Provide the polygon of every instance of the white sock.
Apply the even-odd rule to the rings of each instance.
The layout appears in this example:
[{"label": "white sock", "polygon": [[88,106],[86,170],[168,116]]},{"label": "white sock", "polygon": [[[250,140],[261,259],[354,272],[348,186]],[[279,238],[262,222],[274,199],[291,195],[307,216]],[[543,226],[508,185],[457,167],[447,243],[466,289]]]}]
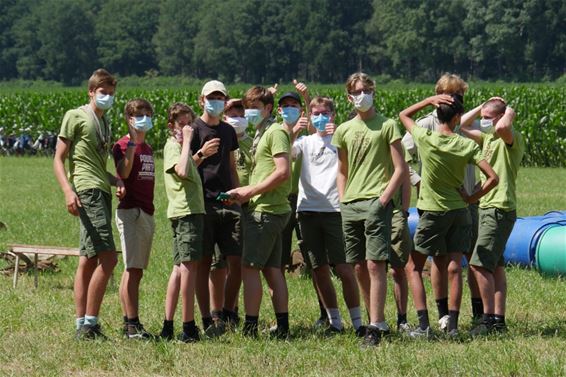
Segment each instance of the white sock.
[{"label": "white sock", "polygon": [[343,327],[341,316],[338,308],[327,308],[326,311],[329,319],[330,325],[340,330],[344,328]]},{"label": "white sock", "polygon": [[371,321],[370,326],[378,329],[382,331],[390,331],[389,324],[388,326],[387,322],[383,321],[384,322],[372,322]]},{"label": "white sock", "polygon": [[351,317],[352,324],[355,330],[357,330],[362,324],[361,311],[359,305],[358,307],[354,307],[349,309],[350,319]]},{"label": "white sock", "polygon": [[93,316],[85,315],[84,320],[84,325],[88,325],[93,326],[97,324],[97,316]]},{"label": "white sock", "polygon": [[85,318],[83,317],[80,317],[76,318],[76,329],[78,330],[83,326],[85,322]]}]

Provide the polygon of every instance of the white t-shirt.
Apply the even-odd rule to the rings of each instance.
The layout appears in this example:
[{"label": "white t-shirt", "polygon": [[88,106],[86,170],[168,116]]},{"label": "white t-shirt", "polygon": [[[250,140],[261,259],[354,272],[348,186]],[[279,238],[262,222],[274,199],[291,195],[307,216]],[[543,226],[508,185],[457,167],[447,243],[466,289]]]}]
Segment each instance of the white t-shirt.
[{"label": "white t-shirt", "polygon": [[336,181],[338,165],[338,154],[336,148],[331,143],[332,135],[321,136],[316,133],[311,135],[302,137],[296,140],[292,148],[292,154],[293,158],[302,156],[302,160],[297,207],[297,212],[303,211],[324,212],[340,212],[340,204]]}]

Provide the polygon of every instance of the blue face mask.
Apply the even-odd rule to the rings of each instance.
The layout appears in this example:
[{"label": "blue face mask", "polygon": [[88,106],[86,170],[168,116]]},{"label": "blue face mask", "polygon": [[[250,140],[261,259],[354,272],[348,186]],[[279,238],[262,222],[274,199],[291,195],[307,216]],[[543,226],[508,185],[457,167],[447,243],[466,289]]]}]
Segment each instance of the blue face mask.
[{"label": "blue face mask", "polygon": [[224,110],[225,105],[225,101],[223,100],[211,100],[205,99],[204,103],[205,111],[211,115],[215,117],[219,117],[222,113]]},{"label": "blue face mask", "polygon": [[322,114],[318,114],[320,115],[312,115],[311,118],[311,122],[316,129],[321,132],[325,131],[325,128],[326,124],[330,122],[330,118],[328,115]]},{"label": "blue face mask", "polygon": [[137,130],[142,132],[146,132],[150,130],[153,126],[152,122],[152,118],[144,115],[145,116],[140,116],[134,117],[135,121],[133,127]]},{"label": "blue face mask", "polygon": [[299,108],[288,106],[290,107],[284,107],[281,109],[281,113],[282,117],[285,122],[286,123],[290,125],[294,125],[298,120],[301,114],[301,112]]},{"label": "blue face mask", "polygon": [[114,100],[114,96],[101,94],[102,93],[96,93],[95,98],[95,104],[97,108],[103,110],[107,110],[111,108],[113,104]]},{"label": "blue face mask", "polygon": [[245,117],[251,125],[256,126],[262,122],[263,118],[259,109],[246,109],[245,112]]}]

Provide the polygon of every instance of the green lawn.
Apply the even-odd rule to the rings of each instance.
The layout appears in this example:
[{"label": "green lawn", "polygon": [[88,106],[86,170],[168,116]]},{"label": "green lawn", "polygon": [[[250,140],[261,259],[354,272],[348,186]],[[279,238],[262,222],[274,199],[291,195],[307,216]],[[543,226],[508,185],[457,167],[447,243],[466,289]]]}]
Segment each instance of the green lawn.
[{"label": "green lawn", "polygon": [[[77,259],[69,258],[58,262],[59,271],[41,273],[38,290],[33,288],[33,275],[21,276],[17,290],[11,288],[11,275],[0,276],[0,375],[200,375],[479,375],[566,375],[566,286],[563,278],[542,278],[536,271],[509,267],[508,274],[509,293],[507,318],[510,331],[506,336],[459,341],[410,341],[397,336],[373,349],[363,350],[348,326],[346,335],[326,338],[310,329],[319,310],[309,279],[289,276],[291,330],[295,336],[288,342],[244,339],[237,332],[215,341],[203,341],[197,344],[131,342],[120,338],[121,313],[116,286],[108,289],[101,315],[103,328],[111,340],[105,342],[79,343],[73,340],[74,312],[72,285]],[[0,251],[8,242],[68,246],[78,246],[78,220],[66,213],[63,196],[57,185],[48,158],[2,158],[0,162],[0,219],[9,229],[0,232]],[[171,231],[165,215],[166,201],[161,173],[162,162],[157,160],[156,215],[157,228],[150,266],[142,282],[141,319],[150,331],[158,332],[161,325],[166,284],[171,265],[170,248]],[[520,216],[538,215],[554,209],[566,209],[565,193],[566,169],[523,168],[519,173],[518,194]],[[266,293],[260,318],[262,328],[268,328],[275,320]],[[470,308],[468,291],[465,289],[460,324],[464,332],[469,329]],[[395,309],[391,294],[388,298],[386,315],[393,326],[395,318]],[[409,321],[415,324],[416,316],[409,301]],[[431,297],[429,304],[434,319],[435,306]],[[342,313],[347,315],[342,301]]]}]

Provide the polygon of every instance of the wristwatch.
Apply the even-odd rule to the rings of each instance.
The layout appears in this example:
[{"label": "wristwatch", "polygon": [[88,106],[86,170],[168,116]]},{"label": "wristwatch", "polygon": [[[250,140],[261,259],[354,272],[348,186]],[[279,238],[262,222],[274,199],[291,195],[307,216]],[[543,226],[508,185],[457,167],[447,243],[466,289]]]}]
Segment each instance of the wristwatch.
[{"label": "wristwatch", "polygon": [[200,159],[204,159],[205,157],[206,156],[202,153],[203,152],[199,150],[197,153],[197,155],[199,158]]}]

